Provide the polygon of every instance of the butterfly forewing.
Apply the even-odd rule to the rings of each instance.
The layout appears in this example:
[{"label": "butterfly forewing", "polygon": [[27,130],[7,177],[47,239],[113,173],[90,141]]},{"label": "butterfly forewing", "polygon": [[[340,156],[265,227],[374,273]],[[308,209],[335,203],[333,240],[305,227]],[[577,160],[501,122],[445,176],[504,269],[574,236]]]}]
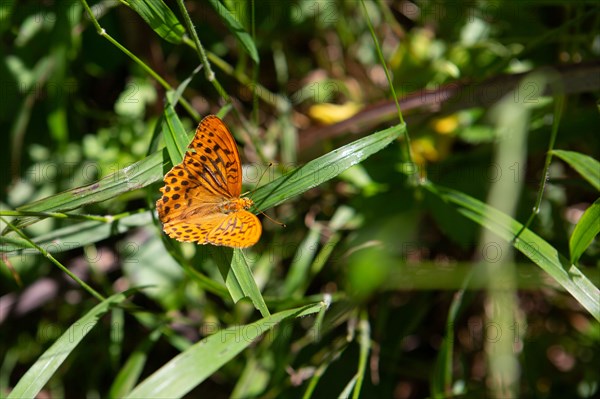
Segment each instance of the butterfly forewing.
[{"label": "butterfly forewing", "polygon": [[202,120],[198,127],[194,138],[189,146],[190,151],[188,151],[183,162],[188,169],[206,184],[206,188],[219,195],[234,197],[239,197],[241,193],[242,183],[241,162],[235,141],[225,124],[217,117],[213,115],[209,115]]},{"label": "butterfly forewing", "polygon": [[[204,189],[201,183],[181,164],[173,167],[164,177],[165,186],[161,190],[163,197],[157,201],[157,208],[160,219],[165,224],[171,221],[186,218],[190,211],[199,212],[195,208],[204,204],[220,202],[220,198],[216,196],[211,192]],[[200,195],[202,202],[195,201],[194,199]],[[192,207],[193,203],[197,207]]]}]

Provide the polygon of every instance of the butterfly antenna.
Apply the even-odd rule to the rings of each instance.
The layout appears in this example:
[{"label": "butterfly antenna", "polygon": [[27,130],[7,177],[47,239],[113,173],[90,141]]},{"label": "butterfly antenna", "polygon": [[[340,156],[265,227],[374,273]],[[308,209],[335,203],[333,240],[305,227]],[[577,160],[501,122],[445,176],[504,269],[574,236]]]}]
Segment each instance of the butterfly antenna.
[{"label": "butterfly antenna", "polygon": [[259,211],[261,214],[274,223],[279,225],[284,228],[287,227],[286,224],[280,222],[270,217],[262,211]]},{"label": "butterfly antenna", "polygon": [[[262,179],[269,168],[273,166],[273,162],[270,162],[268,166],[262,173],[254,189],[250,194],[250,196],[252,196],[259,186],[259,184]],[[274,223],[279,225],[283,227],[287,227],[285,224],[273,219],[263,212],[264,211],[259,210],[259,214],[260,213],[268,219]]]},{"label": "butterfly antenna", "polygon": [[251,197],[255,192],[259,186],[260,181],[261,181],[265,174],[268,170],[269,168],[273,166],[273,163],[271,162],[270,161],[268,165],[262,173],[254,189],[250,194]]}]

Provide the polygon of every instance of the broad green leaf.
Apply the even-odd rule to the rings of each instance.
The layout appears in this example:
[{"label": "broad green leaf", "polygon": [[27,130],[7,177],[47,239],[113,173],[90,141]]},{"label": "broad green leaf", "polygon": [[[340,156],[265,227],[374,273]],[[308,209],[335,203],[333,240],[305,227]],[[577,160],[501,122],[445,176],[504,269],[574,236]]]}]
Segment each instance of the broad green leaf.
[{"label": "broad green leaf", "polygon": [[182,42],[185,30],[177,18],[165,3],[161,0],[128,0],[123,2],[126,4],[143,18],[150,27],[161,37],[165,40],[172,43],[177,44]]},{"label": "broad green leaf", "polygon": [[244,49],[255,63],[259,64],[259,56],[253,40],[240,23],[223,4],[216,0],[209,0],[212,6],[231,32],[235,35],[237,39]]},{"label": "broad green leaf", "polygon": [[594,239],[600,232],[600,199],[597,199],[584,213],[578,222],[571,236],[569,243],[571,258],[571,263],[576,263]]},{"label": "broad green leaf", "polygon": [[77,346],[83,339],[93,328],[101,317],[113,307],[123,302],[128,296],[131,291],[125,292],[113,295],[97,305],[76,322],[69,327],[63,335],[48,349],[41,356],[29,369],[23,376],[8,396],[8,398],[31,398],[36,397],[41,390],[52,376],[57,373],[60,367],[69,354],[73,352]]},{"label": "broad green leaf", "polygon": [[[559,284],[575,298],[596,320],[600,321],[600,291],[581,271],[547,242],[530,230],[526,228],[513,246],[550,275]],[[509,242],[520,231],[522,224],[503,213],[489,206],[474,198],[460,192],[434,185],[430,183],[424,186],[430,191],[444,200],[457,206],[457,211],[475,222],[492,231]]]},{"label": "broad green leaf", "polygon": [[586,155],[577,152],[560,150],[553,150],[552,153],[567,163],[572,167],[597,190],[600,190],[600,162]]},{"label": "broad green leaf", "polygon": [[285,319],[304,316],[318,312],[323,305],[318,303],[304,307],[292,309],[280,312],[247,325],[235,326],[219,331],[195,344],[171,360],[136,387],[126,398],[175,398],[182,397],[196,387],[246,348],[251,345],[261,336],[269,331]]}]

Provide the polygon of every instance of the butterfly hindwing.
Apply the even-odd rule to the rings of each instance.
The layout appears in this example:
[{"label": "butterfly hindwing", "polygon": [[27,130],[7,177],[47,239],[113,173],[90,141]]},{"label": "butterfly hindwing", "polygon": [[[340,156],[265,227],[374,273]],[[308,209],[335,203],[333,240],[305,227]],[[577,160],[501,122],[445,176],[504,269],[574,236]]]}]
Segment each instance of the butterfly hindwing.
[{"label": "butterfly hindwing", "polygon": [[165,224],[164,229],[170,237],[185,242],[195,242],[199,244],[207,244],[220,245],[241,248],[249,247],[255,244],[260,238],[262,231],[262,227],[257,217],[253,213],[243,210],[227,214],[214,214],[197,218],[192,218],[188,221],[183,221]]},{"label": "butterfly hindwing", "polygon": [[245,210],[242,210],[229,214],[221,222],[221,223],[213,228],[208,235],[207,239],[211,244],[242,248],[254,245],[260,238],[262,231],[262,227],[258,218],[253,214]]},{"label": "butterfly hindwing", "polygon": [[211,231],[222,223],[222,221],[228,216],[223,214],[218,214],[198,219],[198,218],[187,221],[181,221],[164,224],[164,230],[170,237],[183,242],[194,242],[200,244],[205,244],[209,243],[208,237]]}]

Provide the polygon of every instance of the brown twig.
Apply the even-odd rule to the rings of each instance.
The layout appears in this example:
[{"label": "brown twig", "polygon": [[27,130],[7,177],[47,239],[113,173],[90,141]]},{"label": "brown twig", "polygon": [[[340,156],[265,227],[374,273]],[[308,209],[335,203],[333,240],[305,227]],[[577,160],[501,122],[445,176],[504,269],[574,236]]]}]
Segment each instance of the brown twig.
[{"label": "brown twig", "polygon": [[[519,82],[530,72],[517,74],[497,76],[479,83],[463,81],[446,84],[435,90],[419,90],[400,99],[400,106],[403,112],[407,114],[407,122],[410,126],[410,116],[436,113],[440,114],[446,114],[474,107],[489,107],[516,87]],[[300,151],[305,151],[321,141],[334,138],[346,134],[357,134],[361,132],[368,131],[385,122],[390,122],[397,117],[396,103],[392,100],[386,101],[370,106],[348,119],[332,125],[313,127],[300,133]],[[535,92],[535,87],[531,93],[538,97],[542,95],[569,94],[594,91],[600,90],[600,61],[594,61],[589,63],[573,64],[554,67],[542,67],[535,71],[542,71],[547,70],[555,72],[561,78],[558,85],[547,85],[543,93]]]}]

